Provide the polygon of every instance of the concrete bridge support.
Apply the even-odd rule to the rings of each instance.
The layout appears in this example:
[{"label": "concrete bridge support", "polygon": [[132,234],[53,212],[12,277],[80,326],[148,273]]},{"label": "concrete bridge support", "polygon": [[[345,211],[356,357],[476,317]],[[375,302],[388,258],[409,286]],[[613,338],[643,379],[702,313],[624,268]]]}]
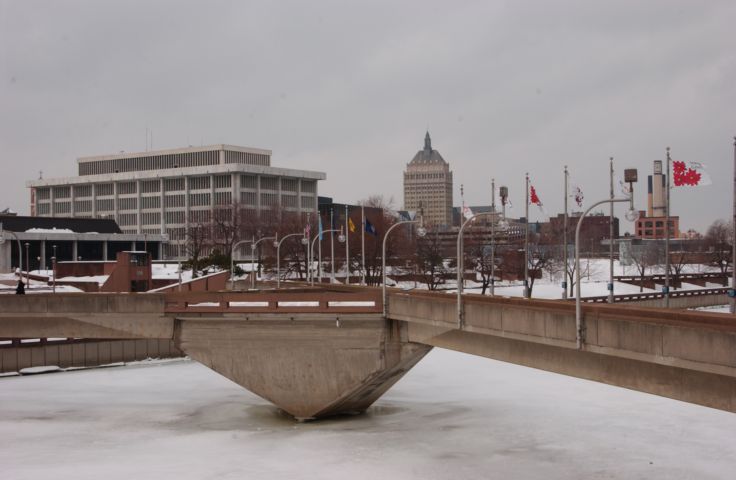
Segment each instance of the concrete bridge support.
[{"label": "concrete bridge support", "polygon": [[328,315],[313,314],[290,319],[280,315],[256,315],[245,318],[179,318],[175,321],[174,336],[175,344],[192,358],[274,404],[298,419],[303,420],[364,411],[431,350],[430,346],[409,342],[406,323],[387,320],[376,314],[348,315],[341,319]]}]

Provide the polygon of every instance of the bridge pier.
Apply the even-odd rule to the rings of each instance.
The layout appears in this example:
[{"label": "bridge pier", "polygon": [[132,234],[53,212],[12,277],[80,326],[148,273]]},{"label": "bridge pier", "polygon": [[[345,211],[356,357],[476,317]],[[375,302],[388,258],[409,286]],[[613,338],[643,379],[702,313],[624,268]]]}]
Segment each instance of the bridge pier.
[{"label": "bridge pier", "polygon": [[299,420],[308,420],[340,414],[362,413],[431,350],[430,346],[408,342],[407,324],[385,319],[376,314],[335,316],[318,314],[294,317],[264,314],[238,318],[176,318],[174,330],[175,345],[192,358],[274,404]]}]

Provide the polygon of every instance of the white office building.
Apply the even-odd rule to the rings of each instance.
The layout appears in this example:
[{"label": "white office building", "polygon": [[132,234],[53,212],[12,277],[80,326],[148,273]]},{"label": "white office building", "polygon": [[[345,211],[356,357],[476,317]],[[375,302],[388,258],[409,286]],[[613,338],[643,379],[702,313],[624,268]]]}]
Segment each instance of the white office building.
[{"label": "white office building", "polygon": [[78,158],[78,176],[73,177],[35,180],[26,183],[31,190],[31,215],[49,217],[114,218],[124,234],[168,234],[169,241],[165,248],[166,258],[183,258],[187,230],[190,225],[209,222],[215,208],[235,205],[256,217],[273,210],[305,214],[317,214],[318,181],[326,178],[325,173],[272,167],[270,163],[271,150],[224,145],[208,146]]}]

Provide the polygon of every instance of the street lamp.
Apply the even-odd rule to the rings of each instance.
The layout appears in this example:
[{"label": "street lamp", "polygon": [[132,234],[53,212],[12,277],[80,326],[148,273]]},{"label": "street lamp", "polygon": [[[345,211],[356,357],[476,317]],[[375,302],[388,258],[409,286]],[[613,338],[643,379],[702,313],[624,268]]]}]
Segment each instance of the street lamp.
[{"label": "street lamp", "polygon": [[482,212],[474,214],[465,220],[459,229],[457,241],[457,259],[456,263],[457,273],[457,302],[458,328],[462,329],[464,322],[464,316],[462,300],[463,283],[463,273],[464,269],[463,254],[463,236],[465,227],[477,218],[481,217],[494,215],[494,212]]},{"label": "street lamp", "polygon": [[585,341],[585,328],[582,323],[581,300],[581,280],[579,250],[579,237],[582,223],[587,214],[596,207],[602,204],[609,203],[618,203],[629,202],[630,207],[625,215],[628,221],[636,221],[639,216],[638,212],[634,208],[633,185],[637,180],[637,169],[625,169],[625,181],[629,183],[629,190],[627,198],[611,198],[599,201],[591,205],[581,216],[577,224],[575,234],[575,261],[576,283],[576,308],[575,312],[576,324],[576,345],[579,350]]},{"label": "street lamp", "polygon": [[382,244],[382,292],[383,316],[387,317],[387,294],[386,281],[387,277],[386,270],[386,246],[388,237],[392,230],[401,225],[410,224],[419,224],[417,231],[417,236],[424,237],[427,233],[423,223],[423,216],[420,212],[420,220],[415,220],[401,221],[394,224],[387,230],[384,236]]},{"label": "street lamp", "polygon": [[279,239],[277,234],[270,237],[263,237],[252,243],[251,244],[251,265],[252,285],[252,289],[255,290],[256,284],[255,262],[254,257],[255,259],[255,252],[259,243],[263,241],[270,240],[274,240],[274,244],[276,243],[275,240]]},{"label": "street lamp", "polygon": [[[500,219],[494,218],[491,219],[491,252],[490,295],[495,295],[495,260],[496,236],[495,227],[498,226],[499,231],[504,232],[508,229],[508,223],[505,218],[505,201],[504,203],[504,213]],[[496,209],[495,198],[495,179],[492,179],[492,195],[491,214],[495,214]],[[506,187],[500,187],[506,193],[504,198],[508,196],[508,191]]]},{"label": "street lamp", "polygon": [[[311,264],[313,254],[314,250],[314,245],[317,239],[321,237],[319,233],[311,240],[310,245],[308,251],[309,263]],[[327,233],[340,232],[338,236],[338,240],[341,244],[345,242],[345,235],[342,234],[342,230],[332,229],[328,229],[330,230],[325,230],[321,233],[323,234]],[[311,285],[314,285],[314,275],[312,272],[311,277]],[[321,257],[318,268],[320,269],[320,283],[321,281]],[[332,277],[334,278],[334,268],[333,268]],[[334,267],[334,261],[333,262],[333,266]],[[308,269],[311,271],[311,268]]]},{"label": "street lamp", "polygon": [[[56,273],[56,257],[55,255],[51,257],[52,265],[52,275],[53,273],[52,282],[52,293],[56,294],[55,293]],[[55,245],[54,248],[55,250]]]},{"label": "street lamp", "polygon": [[285,236],[280,240],[274,240],[274,245],[277,249],[277,289],[281,288],[280,287],[280,247],[284,240],[291,237],[298,236],[302,235],[302,244],[308,244],[308,239],[304,236],[304,232],[299,232],[297,233],[293,233]]}]

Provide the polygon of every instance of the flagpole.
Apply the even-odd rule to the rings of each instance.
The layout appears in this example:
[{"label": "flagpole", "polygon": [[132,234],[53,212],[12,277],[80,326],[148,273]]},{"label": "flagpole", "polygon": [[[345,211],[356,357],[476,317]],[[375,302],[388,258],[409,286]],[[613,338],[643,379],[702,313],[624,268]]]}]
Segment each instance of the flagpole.
[{"label": "flagpole", "polygon": [[335,283],[335,271],[334,248],[334,213],[332,207],[330,210],[330,236],[331,258],[331,283]]},{"label": "flagpole", "polygon": [[[320,237],[318,241],[318,279],[321,287],[322,281],[322,255],[321,248],[322,240],[321,231],[317,234],[321,236]],[[321,225],[321,213],[319,219]],[[323,228],[320,230],[324,230]]]},{"label": "flagpole", "polygon": [[365,205],[361,204],[361,233],[362,253],[361,251],[362,258],[361,281],[361,285],[366,285],[365,257],[365,219],[364,206]]},{"label": "flagpole", "polygon": [[345,233],[346,255],[346,285],[350,285],[350,266],[349,245],[349,232],[350,234],[348,221],[349,215],[349,208],[347,204],[345,206]]},{"label": "flagpole", "polygon": [[670,234],[670,186],[671,166],[670,147],[666,147],[666,154],[667,169],[666,182],[666,193],[665,216],[666,218],[665,225],[665,281],[664,292],[665,308],[669,308],[670,269],[670,240],[669,242]]},{"label": "flagpole", "polygon": [[567,238],[568,224],[568,187],[569,179],[568,181],[569,174],[567,165],[565,165],[564,170],[564,210],[563,241],[563,264],[562,299],[567,299],[567,290],[568,268],[568,242]]},{"label": "flagpole", "polygon": [[528,263],[529,259],[528,255],[529,251],[529,182],[529,176],[527,171],[525,178],[526,182],[526,191],[525,214],[526,218],[525,229],[525,242],[524,265],[524,298],[530,298],[529,292]]},{"label": "flagpole", "polygon": [[492,178],[492,200],[491,209],[492,213],[491,224],[491,268],[490,275],[491,273],[490,284],[490,294],[492,297],[495,293],[494,285],[495,287],[495,249],[496,245],[495,232],[495,224],[497,219],[495,213],[495,179]]},{"label": "flagpole", "polygon": [[[614,202],[611,200],[610,205],[609,232],[609,264],[610,268],[608,290],[608,303],[613,305],[614,301],[614,233],[614,227],[613,223],[614,213]],[[610,199],[614,200],[614,178],[613,157],[610,157]]]},{"label": "flagpole", "polygon": [[732,236],[732,244],[733,248],[732,255],[732,268],[731,297],[731,302],[730,311],[732,314],[736,314],[736,295],[734,295],[734,289],[736,289],[736,136],[734,136],[734,179],[733,202]]}]

